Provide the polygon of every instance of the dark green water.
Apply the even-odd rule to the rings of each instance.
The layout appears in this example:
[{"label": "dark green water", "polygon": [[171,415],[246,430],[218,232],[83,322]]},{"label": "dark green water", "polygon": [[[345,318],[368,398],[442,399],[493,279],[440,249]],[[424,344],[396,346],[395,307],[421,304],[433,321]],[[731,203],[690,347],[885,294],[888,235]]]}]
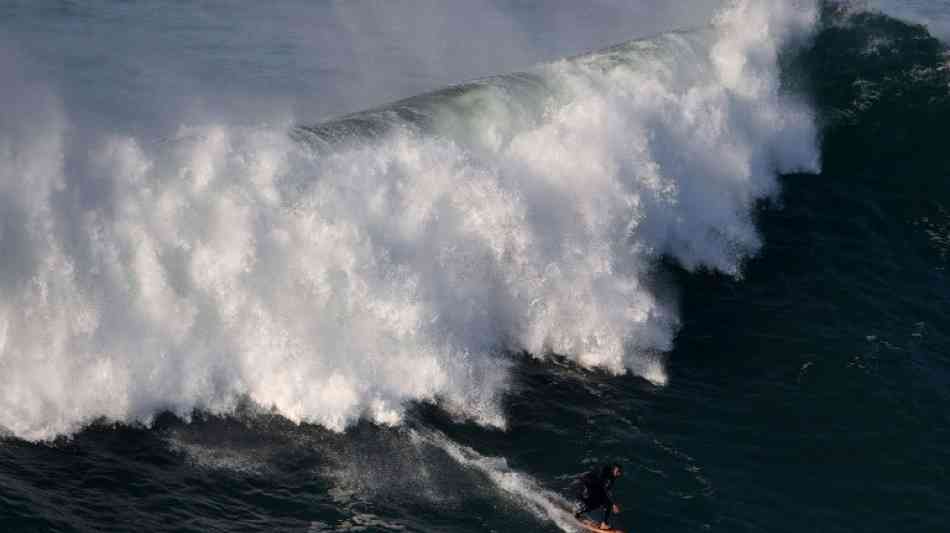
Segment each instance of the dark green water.
[{"label": "dark green water", "polygon": [[818,175],[783,175],[781,199],[761,206],[755,215],[766,246],[747,263],[741,279],[679,269],[673,262],[659,266],[657,276],[676,289],[683,324],[672,351],[665,356],[669,384],[657,387],[640,378],[589,372],[558,358],[541,361],[512,353],[513,379],[503,402],[510,426],[503,432],[451,420],[439,407],[416,405],[403,426],[389,429],[363,422],[341,434],[245,408],[226,419],[198,414],[189,423],[165,414],[150,429],[103,423],[47,445],[8,439],[0,443],[0,531],[554,531],[558,528],[530,513],[530,505],[501,493],[485,471],[450,458],[440,438],[471,448],[482,459],[498,458],[493,471],[525,473],[549,491],[566,492],[573,478],[598,462],[620,460],[627,469],[615,492],[624,510],[617,523],[631,531],[842,532],[935,532],[944,530],[950,518],[950,336],[948,266],[950,247],[950,74],[944,45],[919,28],[873,13],[845,16],[828,11],[813,42],[785,59],[785,85],[811,101],[818,114],[823,171]]}]

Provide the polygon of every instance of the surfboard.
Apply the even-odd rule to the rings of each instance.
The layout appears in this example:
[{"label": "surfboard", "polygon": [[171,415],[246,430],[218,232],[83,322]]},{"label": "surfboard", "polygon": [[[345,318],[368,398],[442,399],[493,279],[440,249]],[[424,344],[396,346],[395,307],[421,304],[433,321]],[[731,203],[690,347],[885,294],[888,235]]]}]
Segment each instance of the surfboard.
[{"label": "surfboard", "polygon": [[598,524],[590,521],[584,520],[577,520],[577,523],[583,528],[588,531],[600,533],[623,533],[623,531],[619,529],[614,528],[606,529],[601,529]]}]

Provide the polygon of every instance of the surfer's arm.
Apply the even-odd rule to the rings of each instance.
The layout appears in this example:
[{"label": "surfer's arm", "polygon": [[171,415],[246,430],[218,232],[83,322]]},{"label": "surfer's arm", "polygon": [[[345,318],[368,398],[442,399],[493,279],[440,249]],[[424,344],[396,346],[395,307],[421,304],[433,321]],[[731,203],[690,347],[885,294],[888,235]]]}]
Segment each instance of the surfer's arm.
[{"label": "surfer's arm", "polygon": [[606,493],[606,506],[610,509],[612,513],[620,513],[620,507],[616,504],[613,496],[612,491],[608,490]]},{"label": "surfer's arm", "polygon": [[612,483],[608,482],[603,485],[603,492],[607,508],[612,509],[614,505],[614,498],[612,492]]}]

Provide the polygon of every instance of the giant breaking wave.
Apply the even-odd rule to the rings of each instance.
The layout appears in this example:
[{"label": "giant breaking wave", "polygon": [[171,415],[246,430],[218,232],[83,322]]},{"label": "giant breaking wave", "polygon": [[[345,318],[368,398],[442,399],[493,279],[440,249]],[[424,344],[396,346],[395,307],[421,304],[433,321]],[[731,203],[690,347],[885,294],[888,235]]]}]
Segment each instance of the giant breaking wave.
[{"label": "giant breaking wave", "polygon": [[340,430],[362,415],[382,424],[398,424],[408,401],[435,401],[458,416],[497,427],[506,424],[498,402],[507,380],[506,350],[561,354],[589,367],[634,372],[660,384],[666,380],[660,354],[671,347],[678,321],[674,303],[660,297],[650,272],[664,255],[691,269],[708,268],[734,275],[761,244],[750,213],[756,201],[778,193],[776,172],[817,170],[816,130],[808,107],[780,91],[778,53],[811,33],[817,10],[808,3],[739,1],[726,8],[707,31],[669,34],[538,67],[528,73],[481,80],[311,128],[250,128],[224,124],[184,125],[174,141],[153,142],[128,135],[84,135],[52,94],[14,77],[1,96],[18,104],[0,109],[0,427],[23,439],[45,439],[75,431],[96,418],[145,423],[165,409],[186,417],[196,409],[227,413],[245,399],[300,421]]}]

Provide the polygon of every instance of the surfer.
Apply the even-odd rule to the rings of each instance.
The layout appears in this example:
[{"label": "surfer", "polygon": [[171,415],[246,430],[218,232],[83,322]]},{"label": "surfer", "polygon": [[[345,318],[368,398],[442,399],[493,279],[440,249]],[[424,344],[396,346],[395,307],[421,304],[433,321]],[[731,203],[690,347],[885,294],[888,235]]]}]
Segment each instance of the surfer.
[{"label": "surfer", "polygon": [[586,474],[580,479],[582,484],[578,496],[579,501],[574,517],[580,520],[584,514],[603,508],[604,512],[603,518],[599,527],[603,530],[610,530],[609,521],[612,514],[621,512],[619,508],[613,501],[612,488],[615,482],[622,474],[622,468],[618,463],[604,465]]}]

